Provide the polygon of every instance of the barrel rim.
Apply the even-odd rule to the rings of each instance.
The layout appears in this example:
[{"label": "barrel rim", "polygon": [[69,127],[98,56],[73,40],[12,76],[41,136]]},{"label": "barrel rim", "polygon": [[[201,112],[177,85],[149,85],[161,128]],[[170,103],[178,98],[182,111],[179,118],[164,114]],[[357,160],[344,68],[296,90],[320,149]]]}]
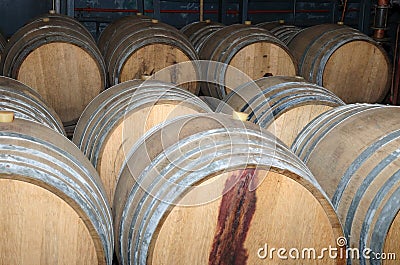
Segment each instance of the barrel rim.
[{"label": "barrel rim", "polygon": [[[53,129],[64,135],[66,135],[63,127],[62,122],[57,113],[50,107],[45,102],[40,95],[40,94],[28,86],[17,80],[4,76],[0,76],[0,89],[9,93],[9,94],[16,95],[16,97],[11,97],[5,102],[13,100],[19,101],[18,98],[21,97],[25,100],[32,102],[28,106],[38,110],[39,114],[40,113],[46,114],[43,118],[47,121],[46,124]],[[37,112],[30,114],[36,117]],[[7,106],[3,105],[3,107],[7,107],[11,108],[11,106]],[[21,103],[22,106],[27,106],[22,103]],[[27,114],[29,114],[30,110],[29,112],[27,108]],[[8,82],[12,84],[4,84]],[[18,112],[16,110],[14,113]]]},{"label": "barrel rim", "polygon": [[[147,134],[147,136],[142,137],[142,139],[136,143],[136,146],[140,146],[146,140],[144,140],[157,130],[161,129],[161,127],[154,129],[150,132]],[[329,220],[330,218],[335,219],[338,225],[334,226],[336,228],[342,233],[340,224],[335,214],[333,214],[328,216]],[[323,195],[325,193],[322,193],[322,196],[319,198],[322,200],[328,205],[331,205],[328,207],[332,207],[332,206],[329,199]],[[309,185],[311,185],[312,188],[314,184],[317,188],[319,184],[315,183],[314,182],[312,186],[311,183],[313,182],[309,182]],[[299,165],[303,165],[301,161],[297,159],[296,161],[300,162],[299,163]],[[120,223],[115,223],[115,225],[120,226]],[[282,150],[288,150],[287,148],[283,148]],[[132,155],[135,151],[133,150],[134,148],[132,150]],[[131,155],[128,159],[132,159]],[[118,232],[122,233],[122,229]],[[147,171],[145,170],[141,173],[144,174],[143,172]],[[158,159],[156,159],[151,160],[154,161]],[[279,172],[282,172],[282,170],[279,170]],[[118,243],[120,242],[116,241],[118,245]],[[239,167],[243,168],[242,166]],[[174,148],[174,146],[171,147]],[[198,115],[193,115],[196,116]],[[187,118],[189,117],[184,117]],[[221,165],[224,166],[226,165]],[[114,210],[115,212],[115,207]]]},{"label": "barrel rim", "polygon": [[[15,174],[23,176],[30,179],[36,174],[40,174],[44,175],[47,181],[45,185],[39,185],[61,198],[82,216],[82,211],[87,218],[82,218],[90,234],[96,235],[102,241],[101,248],[104,251],[103,256],[97,258],[103,258],[106,264],[111,264],[112,259],[113,241],[112,219],[108,201],[104,198],[104,191],[102,187],[99,183],[97,173],[75,146],[71,143],[65,137],[45,126],[37,123],[17,119],[11,124],[2,125],[3,129],[0,133],[1,138],[11,137],[19,145],[19,149],[13,149],[14,152],[18,153],[19,161],[27,161],[22,165],[24,170],[18,168],[7,167],[5,178],[11,177],[8,172],[15,171]],[[58,170],[63,171],[53,175],[55,181],[47,182],[51,179],[50,175],[51,171],[36,165],[32,159],[32,155],[36,157],[37,163],[48,162],[58,166]],[[58,174],[65,174],[71,176],[70,181],[77,180],[76,185],[80,185],[81,191],[76,190],[72,187],[66,190],[62,189],[67,185],[69,181],[62,181],[56,184]],[[2,146],[3,152],[7,152],[7,145],[6,141]],[[27,165],[36,173],[29,174],[30,171],[25,170]],[[30,126],[36,130],[25,131],[27,126]],[[90,202],[87,204],[79,204],[79,200]],[[106,222],[99,226],[100,219]],[[88,208],[91,201],[94,208]],[[82,199],[80,199],[73,194],[79,195]],[[35,146],[41,148],[35,150]],[[90,196],[93,200],[87,200]],[[25,143],[30,145],[25,147]],[[81,178],[82,175],[87,178]],[[36,179],[40,182],[42,179]],[[61,195],[67,196],[67,199]],[[4,178],[4,174],[0,175]]]}]

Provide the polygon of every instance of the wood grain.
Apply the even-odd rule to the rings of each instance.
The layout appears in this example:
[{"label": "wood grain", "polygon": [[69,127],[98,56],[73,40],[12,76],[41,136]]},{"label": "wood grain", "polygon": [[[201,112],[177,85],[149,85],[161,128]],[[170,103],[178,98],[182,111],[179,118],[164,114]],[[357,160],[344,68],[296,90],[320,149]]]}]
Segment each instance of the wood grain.
[{"label": "wood grain", "polygon": [[183,27],[180,31],[187,36],[189,40],[193,45],[197,52],[199,52],[206,39],[214,32],[224,27],[224,25],[220,23],[212,21],[206,20],[207,21],[202,21],[194,22]]},{"label": "wood grain", "polygon": [[[154,43],[143,47],[132,53],[126,61],[121,71],[120,78],[121,82],[136,79],[141,79],[142,76],[151,76],[157,73],[156,79],[177,84],[185,83],[188,81],[196,81],[197,73],[194,65],[190,63],[175,67],[177,68],[171,67],[184,62],[189,62],[191,59],[180,49],[172,45]],[[193,93],[197,93],[197,86],[196,84],[188,86],[188,90]]]},{"label": "wood grain", "polygon": [[[291,58],[284,49],[275,44],[263,42],[249,45],[239,51],[231,60],[230,65],[241,71],[254,80],[260,79],[268,74],[272,74],[274,76],[279,75],[288,76],[292,76],[296,75],[296,66]],[[237,79],[237,70],[233,69],[228,69],[226,76],[226,87],[235,88],[239,83]],[[228,94],[231,90],[227,89]]]},{"label": "wood grain", "polygon": [[115,189],[122,166],[132,147],[140,137],[144,135],[147,131],[157,125],[166,121],[182,115],[199,113],[199,110],[182,105],[176,104],[160,103],[153,106],[145,107],[134,111],[126,115],[119,125],[111,131],[103,145],[98,164],[96,168],[105,187],[107,195],[110,201],[113,201]]},{"label": "wood grain", "polygon": [[88,103],[103,90],[102,86],[101,71],[95,60],[83,49],[72,44],[59,42],[46,44],[38,48],[28,55],[22,64],[17,75],[17,79],[29,86],[38,92],[44,99],[59,115],[63,122],[69,122],[77,120]]},{"label": "wood grain", "polygon": [[65,135],[65,133],[62,122],[55,111],[46,104],[38,93],[29,87],[18,81],[17,80],[5,77],[0,77],[0,110],[5,110],[14,112],[15,117],[40,123],[59,132],[60,133]]},{"label": "wood grain", "polygon": [[[247,264],[304,264],[304,260],[279,260],[275,254],[274,259],[260,259],[257,255],[258,250],[266,244],[271,248],[303,248],[313,246],[319,250],[330,245],[336,246],[331,227],[324,209],[316,201],[315,197],[296,182],[284,175],[272,172],[260,171],[256,174],[263,174],[267,176],[264,181],[255,191],[257,198],[255,212],[249,227],[248,234],[244,242],[244,246],[248,254]],[[218,212],[221,202],[221,198],[200,206],[184,207],[174,206],[168,215],[158,233],[153,244],[151,259],[148,260],[148,264],[200,264],[208,264],[208,256],[211,251],[215,231],[217,231]],[[326,258],[325,259],[307,260],[307,264],[338,264],[337,260]],[[227,179],[233,172],[220,176],[215,176],[214,181],[219,178]],[[220,185],[219,190],[223,190],[224,182],[219,181]],[[208,179],[208,183],[213,181]],[[306,206],[307,210],[303,211]]]},{"label": "wood grain", "polygon": [[390,85],[390,62],[386,53],[382,46],[371,38],[356,29],[344,25],[328,24],[322,24],[315,26],[306,28],[295,35],[288,45],[289,48],[298,61],[301,75],[307,80],[331,90],[347,103],[379,103],[383,100],[387,93]]},{"label": "wood grain", "polygon": [[251,26],[235,24],[223,28],[215,32],[208,38],[205,41],[198,54],[202,60],[210,60],[219,62],[231,66],[226,70],[222,66],[210,68],[207,73],[207,77],[211,80],[209,84],[202,88],[202,93],[207,96],[212,96],[221,99],[234,88],[244,83],[249,81],[249,78],[258,79],[265,76],[276,75],[296,75],[298,70],[297,62],[285,44],[283,43],[268,31],[261,28]]},{"label": "wood grain", "polygon": [[[223,264],[244,263],[246,259],[248,264],[262,264],[271,260],[260,260],[256,252],[266,244],[273,248],[311,247],[322,248],[336,245],[336,238],[342,234],[341,227],[327,197],[321,191],[313,178],[303,164],[278,141],[271,135],[254,124],[233,119],[221,114],[196,115],[178,117],[143,137],[143,142],[138,143],[121,172],[117,187],[113,208],[115,229],[119,261],[151,264],[208,264],[213,262],[212,255],[224,258],[213,260]],[[331,259],[327,257],[323,260],[310,260],[311,264],[346,264],[344,259]],[[241,178],[232,181],[232,176],[243,176],[243,170],[254,173],[249,184]],[[262,158],[269,157],[272,153],[277,162],[272,164]],[[304,260],[289,260],[287,264],[303,264]],[[275,258],[271,262],[275,264],[283,264]],[[233,260],[229,256],[242,254]],[[275,144],[275,148],[271,148],[271,140]]]},{"label": "wood grain", "polygon": [[387,257],[387,260],[383,260],[382,264],[387,265],[392,265],[397,264],[399,258],[399,254],[395,252],[398,248],[398,238],[400,238],[400,214],[397,214],[397,215],[391,226],[386,239],[385,241],[384,252],[385,254],[394,253],[395,255],[395,259],[391,260],[390,261]]},{"label": "wood grain", "polygon": [[0,264],[4,265],[23,264],[46,264],[51,265],[55,264],[59,265],[64,264],[101,264],[97,259],[96,249],[88,230],[80,217],[67,203],[57,196],[47,190],[33,184],[17,180],[0,178],[0,210],[2,214],[0,216],[0,227],[2,234],[0,241]]},{"label": "wood grain", "polygon": [[373,103],[386,96],[388,79],[390,79],[390,66],[386,60],[385,54],[376,46],[368,42],[354,41],[339,47],[329,59],[325,67],[323,77],[323,81],[322,85],[341,97],[346,103],[360,103],[365,102]]},{"label": "wood grain", "polygon": [[267,129],[281,140],[288,146],[291,146],[297,136],[305,126],[315,118],[321,114],[333,108],[333,106],[323,105],[317,104],[313,105],[307,105],[299,106],[284,113],[278,117],[275,118],[273,124],[269,125]]},{"label": "wood grain", "polygon": [[227,264],[236,264],[234,265],[246,264],[250,253],[244,248],[244,242],[246,238],[251,221],[255,212],[255,208],[257,201],[256,193],[251,190],[251,186],[255,173],[255,169],[247,169],[240,172],[235,172],[227,179],[219,209],[218,222],[215,233],[211,251],[209,257],[209,264]]},{"label": "wood grain", "polygon": [[[110,24],[114,31],[108,31],[113,37],[108,41],[106,47],[102,44],[103,54],[106,62],[110,84],[115,85],[124,81],[140,78],[143,76],[150,76],[156,73],[163,68],[198,59],[196,51],[185,35],[175,28],[169,25],[155,20],[139,19],[131,19],[122,24],[120,28]],[[177,69],[173,67],[163,72],[163,74],[155,78],[165,82],[180,82],[175,84],[187,83],[197,79],[198,75],[196,71],[192,71],[193,67],[189,63]],[[188,90],[193,91],[197,94],[199,89],[197,82],[189,85]],[[190,74],[190,78],[186,79],[188,71]],[[118,20],[114,23],[119,23],[122,20]]]},{"label": "wood grain", "polygon": [[306,82],[302,77],[280,76],[272,76],[245,83],[237,87],[222,100],[225,104],[219,104],[216,112],[231,113],[229,108],[249,114],[249,121],[253,122],[268,130],[276,136],[288,146],[291,146],[296,137],[306,125],[319,115],[335,107],[346,104],[331,92],[319,86]]},{"label": "wood grain", "polygon": [[[400,252],[399,245],[393,243],[394,238],[399,232],[399,216],[397,199],[400,183],[397,176],[400,163],[398,153],[398,147],[400,140],[398,129],[400,109],[396,107],[372,104],[352,104],[333,109],[321,115],[319,119],[309,125],[309,129],[301,134],[292,147],[297,155],[304,160],[318,181],[331,199],[344,228],[349,244],[352,248],[363,246],[374,249],[375,252]],[[360,264],[360,260],[353,260],[353,264]]]},{"label": "wood grain", "polygon": [[0,123],[2,135],[0,139],[0,191],[1,209],[0,226],[3,232],[7,231],[10,235],[1,238],[0,251],[2,256],[7,255],[6,259],[0,259],[0,262],[7,260],[11,261],[1,264],[98,264],[107,265],[111,264],[113,249],[112,219],[109,205],[99,178],[94,168],[78,148],[69,141],[66,137],[47,127],[37,123],[20,119],[16,119],[9,123]]}]

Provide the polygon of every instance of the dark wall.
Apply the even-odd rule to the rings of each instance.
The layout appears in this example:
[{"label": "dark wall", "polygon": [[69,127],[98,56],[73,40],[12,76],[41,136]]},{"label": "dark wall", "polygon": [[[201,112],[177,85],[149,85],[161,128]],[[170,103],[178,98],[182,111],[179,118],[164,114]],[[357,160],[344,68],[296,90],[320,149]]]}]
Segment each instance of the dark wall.
[{"label": "dark wall", "polygon": [[52,5],[52,1],[40,0],[0,0],[0,30],[5,37],[10,37],[13,33],[31,19],[37,16],[47,12],[51,9]]},{"label": "dark wall", "polygon": [[[69,13],[85,24],[96,38],[106,25],[115,19],[122,16],[136,13],[142,4],[146,15],[157,18],[164,22],[175,26],[179,28],[199,19],[199,0],[193,1],[174,0],[170,1],[138,0],[60,0],[62,13],[67,13],[67,2],[70,7]],[[308,1],[286,0],[248,0],[248,7],[247,18],[255,23],[283,19],[288,23],[300,26],[308,26],[316,24],[337,22],[340,18],[342,9],[341,0],[320,0]],[[8,37],[24,24],[34,17],[44,13],[51,9],[52,0],[0,0],[0,28]],[[240,23],[242,18],[240,14],[240,4],[244,1],[234,0],[227,1],[223,0],[205,0],[205,19],[218,20],[219,3],[224,3],[221,7],[222,13],[221,21],[227,24]],[[368,15],[364,20],[360,13],[365,6],[365,14],[371,14],[371,1],[363,0],[348,0],[348,11],[345,18],[345,24],[361,29],[366,33],[370,34],[370,20]]]},{"label": "dark wall", "polygon": [[[334,23],[340,20],[343,7],[341,5],[342,1],[338,0],[301,1],[293,0],[270,0],[266,1],[256,0],[248,0],[248,6],[247,19],[251,20],[255,23],[283,19],[288,23],[300,26],[307,26],[324,23]],[[117,0],[113,1],[105,0],[75,0],[75,16],[89,27],[95,36],[111,21],[118,17],[125,15],[133,14],[140,8],[137,0]],[[146,0],[142,1],[146,15],[159,19],[162,21],[180,28],[187,24],[199,20],[199,1],[183,1],[179,0],[167,1],[161,1]],[[217,1],[204,0],[204,7],[205,11],[204,18],[216,21],[218,20],[219,3],[224,3],[221,5],[222,15],[221,20],[225,24],[241,23],[242,18],[240,14],[241,6],[239,0],[223,1]],[[360,3],[369,2],[365,0],[349,0],[347,12],[345,18],[345,23],[359,29],[360,23],[369,23],[369,21],[365,21],[359,16],[362,5]],[[112,12],[121,10],[133,12]],[[368,31],[370,27],[364,27]]]}]

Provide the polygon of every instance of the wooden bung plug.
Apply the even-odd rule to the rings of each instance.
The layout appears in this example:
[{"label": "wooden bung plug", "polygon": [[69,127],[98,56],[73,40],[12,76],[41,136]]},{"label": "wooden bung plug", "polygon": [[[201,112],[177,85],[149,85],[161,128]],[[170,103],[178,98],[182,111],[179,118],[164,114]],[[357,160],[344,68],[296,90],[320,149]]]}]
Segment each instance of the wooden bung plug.
[{"label": "wooden bung plug", "polygon": [[141,76],[141,80],[145,81],[151,78],[151,75],[148,75],[144,74],[142,75]]},{"label": "wooden bung plug", "polygon": [[247,25],[251,25],[252,24],[251,21],[245,21],[244,24]]},{"label": "wooden bung plug", "polygon": [[159,21],[156,19],[152,19],[151,21],[152,23],[157,24]]},{"label": "wooden bung plug", "polygon": [[285,20],[281,19],[280,21],[279,19],[279,24],[285,24]]},{"label": "wooden bung plug", "polygon": [[46,23],[50,21],[50,18],[46,17],[41,20]]},{"label": "wooden bung plug", "polygon": [[0,111],[0,123],[8,123],[13,122],[14,118],[14,112],[10,111]]}]

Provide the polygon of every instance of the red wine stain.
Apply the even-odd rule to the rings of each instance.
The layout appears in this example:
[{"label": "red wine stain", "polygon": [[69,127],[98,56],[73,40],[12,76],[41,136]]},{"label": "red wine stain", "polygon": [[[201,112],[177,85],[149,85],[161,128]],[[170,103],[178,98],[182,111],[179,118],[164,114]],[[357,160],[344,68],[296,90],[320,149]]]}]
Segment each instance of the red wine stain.
[{"label": "red wine stain", "polygon": [[225,184],[224,194],[221,202],[217,227],[209,259],[209,265],[242,265],[246,264],[249,255],[244,247],[244,244],[251,220],[255,212],[256,200],[256,192],[249,189],[255,173],[255,169],[247,169],[229,177]]}]

